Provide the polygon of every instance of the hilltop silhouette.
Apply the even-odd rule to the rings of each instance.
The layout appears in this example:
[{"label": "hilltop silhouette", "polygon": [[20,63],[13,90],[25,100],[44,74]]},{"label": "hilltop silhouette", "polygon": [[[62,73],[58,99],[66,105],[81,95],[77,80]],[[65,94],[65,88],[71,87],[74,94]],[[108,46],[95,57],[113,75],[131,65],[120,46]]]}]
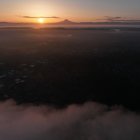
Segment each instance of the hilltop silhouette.
[{"label": "hilltop silhouette", "polygon": [[53,23],[54,24],[64,24],[62,25],[67,24],[79,24],[76,22],[74,22],[67,19],[64,20],[59,22]]}]

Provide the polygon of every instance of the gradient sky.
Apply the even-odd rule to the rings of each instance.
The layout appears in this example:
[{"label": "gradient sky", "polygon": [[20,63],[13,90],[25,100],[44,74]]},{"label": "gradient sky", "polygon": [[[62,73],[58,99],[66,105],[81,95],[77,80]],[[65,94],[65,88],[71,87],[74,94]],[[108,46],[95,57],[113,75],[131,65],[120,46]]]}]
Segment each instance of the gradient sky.
[{"label": "gradient sky", "polygon": [[0,0],[0,21],[24,22],[30,22],[35,20],[33,19],[25,19],[17,16],[55,16],[62,17],[59,19],[46,19],[48,23],[49,22],[56,21],[64,19],[70,19],[76,21],[93,21],[97,19],[101,19],[105,16],[109,16],[113,17],[118,16],[135,19],[140,19],[140,0],[22,0]]}]

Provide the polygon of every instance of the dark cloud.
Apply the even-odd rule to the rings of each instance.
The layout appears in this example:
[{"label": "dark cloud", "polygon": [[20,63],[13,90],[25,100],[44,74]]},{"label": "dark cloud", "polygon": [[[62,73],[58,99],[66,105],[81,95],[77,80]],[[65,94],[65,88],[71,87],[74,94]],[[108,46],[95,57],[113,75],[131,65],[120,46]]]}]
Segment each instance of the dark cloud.
[{"label": "dark cloud", "polygon": [[31,106],[18,106],[12,101],[8,101],[6,102],[0,103],[0,140],[14,140],[18,139],[23,140],[77,140],[140,140],[140,115],[135,113],[130,112],[125,110],[120,107],[109,108],[103,105],[95,103],[87,103],[81,106],[77,105],[71,105],[67,108],[62,110],[53,109],[48,106],[37,106],[39,107]]},{"label": "dark cloud", "polygon": [[117,17],[106,16],[102,19],[96,19],[100,21],[111,22],[119,22],[132,23],[139,23],[140,21],[140,19],[132,19],[124,17],[116,16]]},{"label": "dark cloud", "polygon": [[20,16],[18,17],[25,18],[61,18],[56,16],[47,17],[43,16],[45,17],[41,16],[43,17],[39,16],[41,17],[31,16]]},{"label": "dark cloud", "polygon": [[113,17],[105,16],[105,18],[106,20],[111,21],[122,20],[122,17]]}]

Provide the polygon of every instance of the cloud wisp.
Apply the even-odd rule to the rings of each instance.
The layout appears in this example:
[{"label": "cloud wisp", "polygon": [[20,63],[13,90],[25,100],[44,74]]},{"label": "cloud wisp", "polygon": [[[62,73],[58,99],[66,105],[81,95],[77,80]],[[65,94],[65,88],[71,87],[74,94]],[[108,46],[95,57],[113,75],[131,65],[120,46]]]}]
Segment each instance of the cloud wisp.
[{"label": "cloud wisp", "polygon": [[18,16],[18,17],[31,19],[42,18],[52,18],[57,19],[55,18],[59,18],[61,17],[54,16],[46,17],[48,16],[44,17],[46,16]]},{"label": "cloud wisp", "polygon": [[62,110],[51,108],[48,106],[37,106],[39,107],[31,106],[20,106],[16,105],[14,101],[9,101],[1,103],[0,104],[0,140],[13,140],[17,139],[24,140],[61,140],[102,140],[140,140],[140,115],[125,110],[119,107],[110,108],[110,109],[106,106],[96,103],[87,103],[83,105],[71,105],[67,108]]},{"label": "cloud wisp", "polygon": [[119,22],[124,23],[122,22],[129,23],[140,23],[140,19],[134,19],[123,17],[118,16],[114,17],[110,16],[105,16],[105,17],[101,19],[97,19],[98,21],[107,22],[113,22],[111,23],[115,22]]}]

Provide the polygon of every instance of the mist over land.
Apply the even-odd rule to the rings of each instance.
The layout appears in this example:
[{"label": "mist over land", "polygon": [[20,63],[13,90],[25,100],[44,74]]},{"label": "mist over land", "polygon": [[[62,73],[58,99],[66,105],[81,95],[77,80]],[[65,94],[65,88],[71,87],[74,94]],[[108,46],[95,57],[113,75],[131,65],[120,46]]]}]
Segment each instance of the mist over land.
[{"label": "mist over land", "polygon": [[62,110],[53,108],[49,106],[44,106],[22,105],[20,106],[16,105],[14,101],[10,100],[8,101],[0,103],[0,139],[7,140],[13,140],[17,139],[24,140],[47,140],[45,139],[54,140],[72,140],[70,139],[77,140],[94,140],[92,139],[104,140],[108,139],[109,140],[139,140],[140,136],[140,115],[130,111],[126,110],[121,107],[117,107],[110,108],[106,106],[101,104],[88,102],[82,105],[77,105],[73,104]]}]

